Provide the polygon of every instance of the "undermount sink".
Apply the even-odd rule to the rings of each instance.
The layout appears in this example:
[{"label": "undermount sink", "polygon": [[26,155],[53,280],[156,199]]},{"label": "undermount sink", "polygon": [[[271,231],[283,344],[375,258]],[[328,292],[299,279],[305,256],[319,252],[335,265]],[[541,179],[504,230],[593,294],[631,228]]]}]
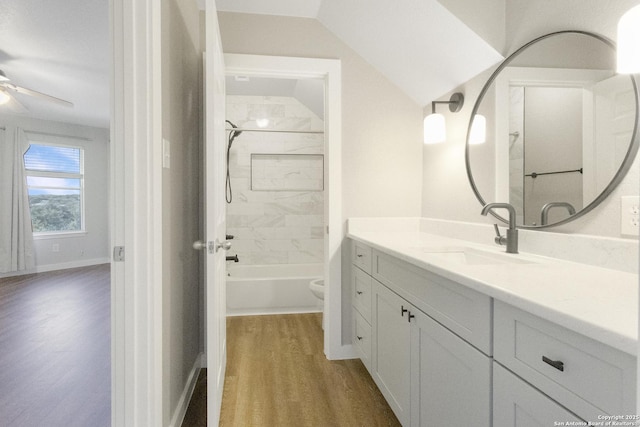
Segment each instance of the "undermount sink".
[{"label": "undermount sink", "polygon": [[484,265],[507,264],[530,264],[534,262],[514,254],[506,254],[490,252],[472,248],[464,247],[447,247],[445,248],[421,248],[421,251],[431,257],[438,260],[469,265]]}]

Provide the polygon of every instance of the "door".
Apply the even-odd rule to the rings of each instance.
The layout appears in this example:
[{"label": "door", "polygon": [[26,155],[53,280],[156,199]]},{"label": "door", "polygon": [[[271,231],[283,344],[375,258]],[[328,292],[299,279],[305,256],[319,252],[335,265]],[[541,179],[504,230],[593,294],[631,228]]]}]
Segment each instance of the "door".
[{"label": "door", "polygon": [[411,426],[420,427],[434,427],[442,425],[445,419],[448,426],[461,426],[489,427],[491,423],[490,419],[491,401],[491,359],[425,314],[413,308],[410,313],[415,316],[411,322]]},{"label": "door", "polygon": [[584,148],[585,201],[592,200],[599,195],[610,182],[622,163],[627,152],[634,128],[635,120],[635,95],[629,77],[624,75],[617,75],[599,82],[593,86],[593,121],[586,122],[591,129],[584,130],[593,134]]},{"label": "door", "polygon": [[208,427],[218,426],[224,381],[226,361],[226,330],[225,259],[227,246],[225,245],[226,225],[226,211],[224,191],[225,133],[224,129],[225,111],[225,69],[214,0],[207,0],[206,17],[206,51],[204,57],[204,120],[203,187],[204,199],[202,204],[204,209],[204,248],[205,329],[205,347],[207,362],[207,410]]},{"label": "door", "polygon": [[375,290],[372,311],[373,350],[372,364],[373,378],[403,427],[409,425],[410,381],[410,329],[409,316],[410,304],[385,286],[374,280],[373,285]]}]

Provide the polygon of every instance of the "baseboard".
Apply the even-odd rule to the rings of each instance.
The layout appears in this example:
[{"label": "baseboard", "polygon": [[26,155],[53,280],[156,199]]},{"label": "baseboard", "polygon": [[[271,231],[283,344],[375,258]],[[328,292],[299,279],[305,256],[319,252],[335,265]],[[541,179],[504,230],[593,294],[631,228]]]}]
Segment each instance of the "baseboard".
[{"label": "baseboard", "polygon": [[203,354],[201,353],[196,359],[190,373],[176,408],[169,427],[181,427],[197,382],[202,363]]},{"label": "baseboard", "polygon": [[329,355],[325,354],[328,360],[337,360],[354,359],[358,358],[358,356],[355,347],[351,344],[346,344],[348,345],[343,345],[338,348],[333,349],[332,353]]},{"label": "baseboard", "polygon": [[65,263],[41,265],[31,269],[15,272],[0,274],[0,278],[5,277],[11,277],[24,275],[38,273],[84,267],[109,263],[111,262],[110,258],[99,258],[83,260],[77,260]]},{"label": "baseboard", "polygon": [[272,315],[295,314],[322,313],[322,309],[314,307],[296,307],[292,308],[269,308],[253,309],[231,310],[227,309],[226,316],[229,317],[252,316],[263,315]]}]

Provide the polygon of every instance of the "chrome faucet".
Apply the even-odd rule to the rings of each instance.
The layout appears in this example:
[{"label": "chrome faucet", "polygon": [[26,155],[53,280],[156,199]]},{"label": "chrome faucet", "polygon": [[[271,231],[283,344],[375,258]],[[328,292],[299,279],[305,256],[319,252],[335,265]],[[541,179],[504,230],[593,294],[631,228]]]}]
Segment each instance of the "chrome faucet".
[{"label": "chrome faucet", "polygon": [[516,227],[516,212],[514,207],[508,203],[489,203],[484,206],[481,212],[482,215],[486,216],[491,209],[498,208],[503,208],[508,210],[509,216],[509,227],[506,231],[506,236],[501,235],[497,224],[494,225],[497,237],[495,239],[495,243],[499,245],[506,245],[506,253],[518,254],[518,231]]},{"label": "chrome faucet", "polygon": [[556,207],[565,207],[568,211],[570,216],[575,214],[576,212],[575,208],[571,204],[567,202],[549,202],[542,207],[541,214],[541,225],[546,225],[548,222],[548,213],[551,208]]}]

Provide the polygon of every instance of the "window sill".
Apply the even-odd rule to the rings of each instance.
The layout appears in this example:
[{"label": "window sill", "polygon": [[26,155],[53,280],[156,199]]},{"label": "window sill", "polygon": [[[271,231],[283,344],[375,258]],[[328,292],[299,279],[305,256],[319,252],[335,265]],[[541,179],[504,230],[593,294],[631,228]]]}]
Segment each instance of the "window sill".
[{"label": "window sill", "polygon": [[33,237],[35,241],[36,240],[55,239],[74,238],[83,237],[88,234],[85,230],[82,231],[57,232],[53,233],[34,233]]}]

